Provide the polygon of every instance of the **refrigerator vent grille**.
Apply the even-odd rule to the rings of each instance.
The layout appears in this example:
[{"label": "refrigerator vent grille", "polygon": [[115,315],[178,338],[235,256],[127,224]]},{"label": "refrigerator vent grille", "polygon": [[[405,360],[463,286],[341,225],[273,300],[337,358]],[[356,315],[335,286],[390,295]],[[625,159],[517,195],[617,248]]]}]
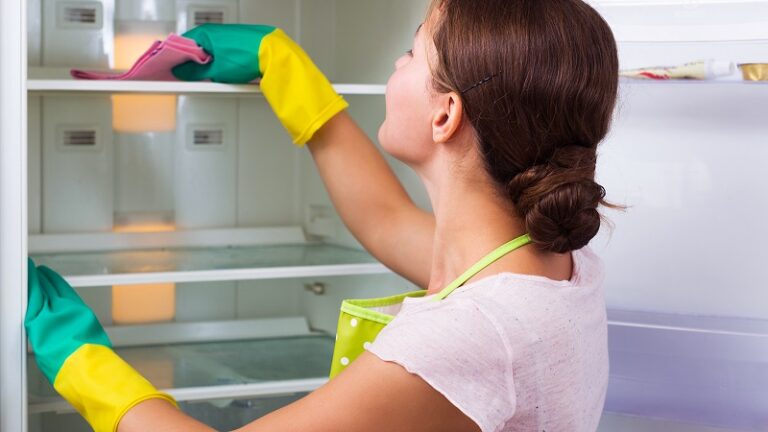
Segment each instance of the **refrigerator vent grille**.
[{"label": "refrigerator vent grille", "polygon": [[195,130],[193,137],[193,144],[197,146],[223,145],[223,130],[219,129],[208,129],[206,130]]},{"label": "refrigerator vent grille", "polygon": [[214,23],[219,24],[224,23],[224,11],[218,10],[202,10],[198,11],[194,11],[194,25],[196,26],[208,23]]},{"label": "refrigerator vent grille", "polygon": [[97,12],[96,8],[81,7],[73,6],[68,6],[63,8],[63,19],[65,23],[72,24],[97,24]]},{"label": "refrigerator vent grille", "polygon": [[96,130],[65,130],[63,140],[64,146],[71,147],[94,147],[96,144]]}]

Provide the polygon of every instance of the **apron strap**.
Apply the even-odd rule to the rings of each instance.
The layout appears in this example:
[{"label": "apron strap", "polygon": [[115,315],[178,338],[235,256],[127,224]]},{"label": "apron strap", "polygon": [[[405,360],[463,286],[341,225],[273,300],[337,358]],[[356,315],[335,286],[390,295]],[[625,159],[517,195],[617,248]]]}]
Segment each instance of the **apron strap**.
[{"label": "apron strap", "polygon": [[442,300],[474,276],[487,267],[504,256],[513,251],[532,242],[529,234],[525,234],[501,246],[486,256],[476,263],[441,291],[435,295],[434,300]]}]

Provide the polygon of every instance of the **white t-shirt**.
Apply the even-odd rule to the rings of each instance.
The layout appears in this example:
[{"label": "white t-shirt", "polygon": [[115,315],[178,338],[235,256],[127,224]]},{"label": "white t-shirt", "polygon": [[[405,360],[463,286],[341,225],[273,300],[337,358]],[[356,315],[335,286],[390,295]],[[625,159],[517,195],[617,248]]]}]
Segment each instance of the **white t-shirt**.
[{"label": "white t-shirt", "polygon": [[602,287],[603,267],[601,260],[588,247],[573,252],[574,271],[570,281],[557,281],[538,276],[502,273],[460,287],[442,301],[435,301],[428,297],[406,299],[396,317],[367,349],[383,360],[394,362],[422,378],[480,426],[483,432],[502,431],[595,432],[603,409],[608,380],[607,319]]}]

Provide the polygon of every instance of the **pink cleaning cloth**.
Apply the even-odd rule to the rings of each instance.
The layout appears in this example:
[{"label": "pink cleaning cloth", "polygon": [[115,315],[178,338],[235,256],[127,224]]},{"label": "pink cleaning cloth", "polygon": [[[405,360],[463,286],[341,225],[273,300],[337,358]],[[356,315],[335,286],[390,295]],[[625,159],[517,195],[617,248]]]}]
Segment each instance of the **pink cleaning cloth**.
[{"label": "pink cleaning cloth", "polygon": [[212,57],[201,48],[194,40],[171,33],[164,41],[155,41],[150,47],[134,64],[127,72],[120,72],[86,71],[75,69],[71,69],[71,75],[77,79],[100,80],[124,80],[179,81],[170,71],[176,66],[192,60],[200,64],[206,64],[210,62]]}]

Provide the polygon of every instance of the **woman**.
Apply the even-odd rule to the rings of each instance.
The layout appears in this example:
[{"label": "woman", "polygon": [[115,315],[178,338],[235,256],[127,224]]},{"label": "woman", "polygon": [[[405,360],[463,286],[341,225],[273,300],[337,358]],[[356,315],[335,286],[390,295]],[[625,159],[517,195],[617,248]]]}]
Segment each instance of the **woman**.
[{"label": "woman", "polygon": [[[524,240],[481,266],[444,299],[407,298],[397,316],[344,372],[308,396],[245,426],[240,431],[595,431],[602,411],[608,376],[607,333],[600,260],[585,246],[599,230],[604,191],[594,180],[597,144],[607,135],[617,94],[618,65],[615,41],[605,21],[582,0],[434,0],[414,39],[413,48],[397,60],[386,93],[386,118],[378,134],[383,149],[416,170],[429,192],[434,214],[416,208],[373,144],[344,111],[345,105],[302,52],[283,35],[245,26],[206,27],[188,34],[215,56],[212,67],[184,66],[175,72],[182,78],[246,83],[258,75],[267,99],[298,144],[306,141],[332,198],[347,227],[374,256],[398,273],[434,295],[492,250],[512,239]],[[45,365],[45,350],[54,344],[39,321],[67,325],[62,317],[41,318],[39,302],[32,300],[34,284],[55,286],[50,292],[69,293],[52,271],[31,267],[27,327],[40,364],[56,387],[98,430],[141,431],[205,431],[210,429],[177,410],[168,396],[138,382],[132,369],[106,375],[75,364],[118,364],[113,353],[79,354],[83,349],[62,350],[54,367]],[[109,346],[92,321],[90,346]],[[235,44],[246,56],[236,59],[224,53]],[[285,96],[296,88],[303,89],[298,97]]]}]

